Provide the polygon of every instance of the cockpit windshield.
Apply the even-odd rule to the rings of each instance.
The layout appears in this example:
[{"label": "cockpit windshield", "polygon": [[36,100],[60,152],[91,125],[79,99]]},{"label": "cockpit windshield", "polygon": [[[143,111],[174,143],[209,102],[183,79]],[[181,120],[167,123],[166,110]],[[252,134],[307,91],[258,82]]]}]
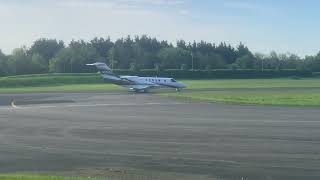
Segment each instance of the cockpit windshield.
[{"label": "cockpit windshield", "polygon": [[171,79],[171,82],[178,82],[174,79]]}]

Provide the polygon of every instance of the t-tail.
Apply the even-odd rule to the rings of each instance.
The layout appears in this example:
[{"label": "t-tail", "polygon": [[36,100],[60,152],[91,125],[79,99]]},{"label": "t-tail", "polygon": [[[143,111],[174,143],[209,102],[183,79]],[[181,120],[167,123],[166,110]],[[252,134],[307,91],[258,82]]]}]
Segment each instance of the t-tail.
[{"label": "t-tail", "polygon": [[122,85],[130,83],[128,81],[123,79],[119,76],[113,73],[111,68],[109,67],[104,63],[100,62],[95,62],[97,63],[89,64],[85,64],[89,66],[94,66],[98,69],[101,74],[102,78],[103,76],[104,81],[113,83],[118,85]]},{"label": "t-tail", "polygon": [[87,64],[85,65],[92,66],[96,66],[96,67],[100,72],[101,74],[116,75],[114,74],[113,74],[112,69],[109,67],[104,63],[100,62],[97,62],[92,64]]}]

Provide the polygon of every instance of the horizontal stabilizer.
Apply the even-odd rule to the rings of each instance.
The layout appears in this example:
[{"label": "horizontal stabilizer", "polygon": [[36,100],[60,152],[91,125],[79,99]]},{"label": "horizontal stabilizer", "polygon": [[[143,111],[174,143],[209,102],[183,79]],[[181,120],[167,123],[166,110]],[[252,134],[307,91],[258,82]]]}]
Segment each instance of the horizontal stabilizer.
[{"label": "horizontal stabilizer", "polygon": [[100,62],[97,62],[92,64],[87,64],[85,65],[92,66],[96,66],[98,70],[106,70],[111,72],[112,71],[110,67],[109,67],[104,63]]}]

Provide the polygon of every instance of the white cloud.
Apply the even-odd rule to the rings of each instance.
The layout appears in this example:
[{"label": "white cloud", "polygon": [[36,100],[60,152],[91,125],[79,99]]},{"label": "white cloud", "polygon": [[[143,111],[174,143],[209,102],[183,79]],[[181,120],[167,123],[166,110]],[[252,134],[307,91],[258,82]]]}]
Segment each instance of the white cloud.
[{"label": "white cloud", "polygon": [[[34,40],[42,37],[51,38],[56,38],[68,42],[73,39],[80,39],[89,40],[96,36],[101,37],[110,36],[113,40],[120,37],[146,34],[164,40],[168,40],[174,42],[179,39],[185,39],[186,41],[203,40],[219,43],[221,40],[234,45],[242,41],[252,49],[256,51],[265,52],[273,49],[277,49],[284,52],[289,51],[298,52],[293,49],[302,49],[289,44],[280,45],[286,42],[291,42],[290,38],[295,38],[300,36],[285,35],[289,33],[279,33],[279,28],[275,34],[275,29],[262,21],[259,23],[252,23],[242,16],[237,14],[238,11],[231,11],[232,13],[203,14],[185,4],[189,0],[86,0],[49,0],[45,1],[35,0],[29,0],[33,3],[17,3],[17,1],[4,2],[0,0],[0,15],[1,19],[0,38],[0,48],[6,53],[10,53],[12,49],[24,45],[30,46]],[[262,7],[266,12],[269,7],[232,0],[227,0],[220,4],[225,12],[229,12],[231,8],[243,11],[260,12]],[[313,47],[320,47],[315,42]],[[303,49],[297,53],[302,54]],[[268,13],[268,17],[273,16]],[[308,47],[307,43],[304,47]]]},{"label": "white cloud", "polygon": [[96,36],[102,37],[111,36],[111,38],[117,38],[129,35],[139,35],[144,34],[174,41],[183,37],[179,35],[184,31],[183,27],[183,23],[179,22],[178,9],[175,11],[166,12],[145,7],[143,5],[175,6],[183,2],[178,1],[157,0],[153,1],[149,0],[120,0],[104,1],[96,0],[92,1],[76,0],[56,1],[49,1],[23,5],[14,3],[8,4],[0,3],[0,17],[8,17],[2,19],[2,28],[0,28],[0,49],[3,49],[5,53],[10,53],[13,48],[20,47],[24,45],[30,46],[34,40],[43,37],[60,39],[67,42],[73,39],[80,39],[89,40]]}]

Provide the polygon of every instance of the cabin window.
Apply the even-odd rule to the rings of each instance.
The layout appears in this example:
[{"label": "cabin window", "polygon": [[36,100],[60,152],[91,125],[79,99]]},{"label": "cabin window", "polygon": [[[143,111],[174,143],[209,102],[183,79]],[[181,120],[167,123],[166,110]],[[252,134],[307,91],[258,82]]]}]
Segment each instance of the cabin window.
[{"label": "cabin window", "polygon": [[176,80],[172,79],[171,78],[171,82],[176,82]]}]

